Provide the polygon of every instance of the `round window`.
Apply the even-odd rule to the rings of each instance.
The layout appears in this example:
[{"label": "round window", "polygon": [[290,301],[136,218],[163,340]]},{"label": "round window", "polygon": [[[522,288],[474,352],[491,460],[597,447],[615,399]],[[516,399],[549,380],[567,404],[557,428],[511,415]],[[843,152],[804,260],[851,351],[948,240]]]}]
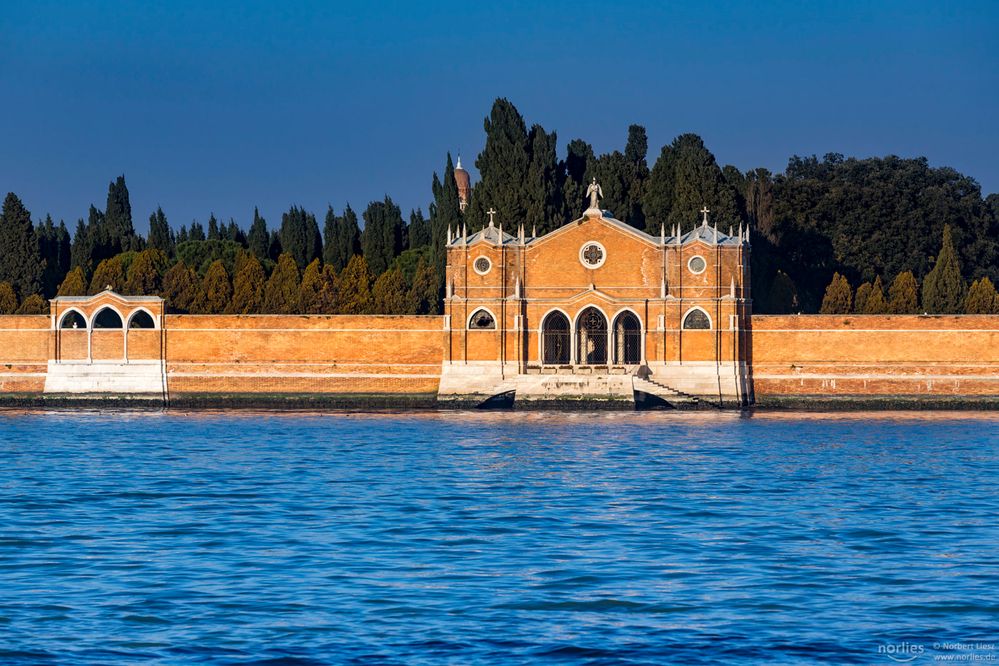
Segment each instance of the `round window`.
[{"label": "round window", "polygon": [[595,269],[603,265],[606,259],[606,250],[599,242],[588,242],[581,247],[579,257],[580,261],[586,268]]},{"label": "round window", "polygon": [[699,256],[693,256],[688,262],[688,266],[689,270],[693,273],[698,274],[702,273],[706,268],[706,262],[703,257]]},{"label": "round window", "polygon": [[475,272],[481,275],[485,275],[490,271],[491,267],[491,262],[488,258],[479,256],[474,262],[473,265]]}]

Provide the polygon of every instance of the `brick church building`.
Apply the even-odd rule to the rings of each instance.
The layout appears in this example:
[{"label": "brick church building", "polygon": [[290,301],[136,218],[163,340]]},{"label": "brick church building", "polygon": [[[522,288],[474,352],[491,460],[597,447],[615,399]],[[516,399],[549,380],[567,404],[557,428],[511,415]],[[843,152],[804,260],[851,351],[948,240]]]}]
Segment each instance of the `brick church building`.
[{"label": "brick church building", "polygon": [[489,226],[473,233],[448,233],[444,328],[447,333],[439,396],[491,396],[515,391],[517,401],[564,396],[630,400],[654,395],[673,402],[697,396],[722,404],[745,405],[753,400],[749,370],[751,309],[748,230],[731,230],[726,234],[710,223],[707,207],[692,227],[664,230],[656,237],[626,224],[599,207],[600,187],[595,181],[589,187],[590,207],[576,220],[540,237],[526,235],[524,225],[516,226],[512,235],[496,224],[491,210]]}]

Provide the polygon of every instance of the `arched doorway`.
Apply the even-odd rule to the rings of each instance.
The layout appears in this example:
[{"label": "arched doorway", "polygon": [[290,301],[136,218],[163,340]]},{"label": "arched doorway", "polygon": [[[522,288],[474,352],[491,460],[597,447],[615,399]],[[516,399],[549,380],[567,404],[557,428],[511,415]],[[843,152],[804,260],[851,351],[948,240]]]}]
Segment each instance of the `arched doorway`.
[{"label": "arched doorway", "polygon": [[558,311],[553,311],[546,316],[542,323],[542,363],[548,365],[566,365],[570,364],[571,347],[570,324],[566,315]]},{"label": "arched doorway", "polygon": [[133,314],[129,320],[129,329],[155,329],[155,324],[151,315],[144,310],[138,310]]},{"label": "arched doorway", "polygon": [[93,329],[123,329],[123,324],[121,317],[117,312],[110,308],[104,308],[94,317],[93,324]]},{"label": "arched doorway", "polygon": [[607,319],[599,310],[593,307],[588,307],[581,312],[577,321],[577,347],[578,363],[582,365],[606,365],[608,361],[607,347],[608,329]]},{"label": "arched doorway", "polygon": [[621,365],[637,365],[641,363],[642,354],[641,325],[637,316],[631,312],[625,310],[616,317],[613,328],[614,340],[614,363]]}]

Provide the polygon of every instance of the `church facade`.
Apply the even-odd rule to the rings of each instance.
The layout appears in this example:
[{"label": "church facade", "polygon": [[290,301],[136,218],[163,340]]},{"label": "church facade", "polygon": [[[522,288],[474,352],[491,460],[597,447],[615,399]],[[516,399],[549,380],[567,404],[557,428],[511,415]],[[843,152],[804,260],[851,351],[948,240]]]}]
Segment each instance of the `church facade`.
[{"label": "church facade", "polygon": [[528,234],[521,224],[510,234],[492,220],[482,231],[448,233],[444,328],[446,336],[439,393],[440,399],[475,399],[514,393],[517,401],[572,399],[614,400],[661,399],[672,403],[702,399],[730,406],[749,405],[754,398],[749,367],[751,314],[748,229],[722,231],[710,222],[708,209],[687,229],[675,228],[653,236],[624,223],[598,207],[599,185],[590,185],[590,207],[576,220],[540,237]]}]

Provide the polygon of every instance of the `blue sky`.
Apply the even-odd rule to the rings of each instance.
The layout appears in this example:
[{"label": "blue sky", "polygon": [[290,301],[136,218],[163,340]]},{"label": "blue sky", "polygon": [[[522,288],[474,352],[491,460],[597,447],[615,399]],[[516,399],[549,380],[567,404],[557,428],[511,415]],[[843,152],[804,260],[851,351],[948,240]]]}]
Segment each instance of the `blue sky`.
[{"label": "blue sky", "polygon": [[560,147],[576,136],[591,142],[599,153],[623,147],[629,123],[641,123],[649,130],[651,164],[663,144],[682,132],[700,133],[721,164],[782,170],[790,154],[922,155],[975,177],[987,193],[999,190],[999,2],[851,2],[546,2],[187,2],[40,1],[3,3],[0,14],[0,127],[4,136],[0,189],[20,194],[36,218],[48,213],[72,225],[93,202],[103,207],[108,181],[125,173],[138,229],[145,231],[151,210],[161,204],[174,227],[215,214],[248,225],[255,204],[272,225],[292,203],[322,214],[330,203],[339,211],[348,200],[357,210],[388,193],[406,210],[429,203],[432,172],[441,169],[448,149],[472,164],[484,141],[482,122],[496,96],[508,97],[528,120],[558,131]]}]

